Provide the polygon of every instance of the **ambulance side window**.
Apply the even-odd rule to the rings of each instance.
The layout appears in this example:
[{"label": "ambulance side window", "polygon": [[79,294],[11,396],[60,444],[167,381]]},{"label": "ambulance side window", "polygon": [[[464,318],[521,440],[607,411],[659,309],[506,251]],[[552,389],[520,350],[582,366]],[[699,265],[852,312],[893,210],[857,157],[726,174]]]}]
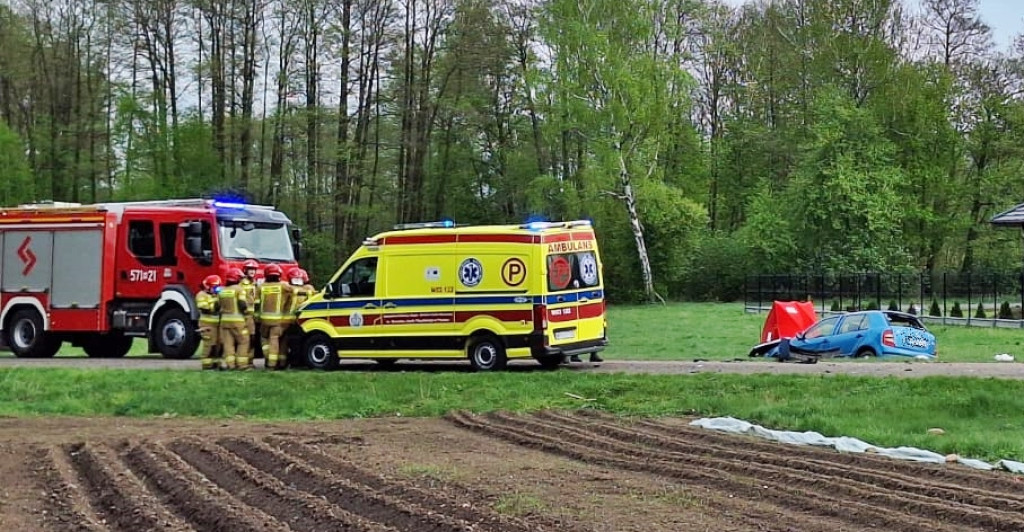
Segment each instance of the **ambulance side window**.
[{"label": "ambulance side window", "polygon": [[336,283],[335,295],[343,297],[371,297],[375,295],[376,276],[378,260],[375,256],[358,260],[349,266],[339,277]]}]

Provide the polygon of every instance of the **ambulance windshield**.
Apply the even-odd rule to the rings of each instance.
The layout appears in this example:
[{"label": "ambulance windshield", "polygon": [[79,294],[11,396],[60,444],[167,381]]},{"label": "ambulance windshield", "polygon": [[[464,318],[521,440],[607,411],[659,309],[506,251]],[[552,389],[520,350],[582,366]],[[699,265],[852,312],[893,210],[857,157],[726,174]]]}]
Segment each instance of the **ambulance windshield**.
[{"label": "ambulance windshield", "polygon": [[294,256],[287,225],[278,223],[265,223],[245,221],[219,220],[219,241],[222,256],[226,259],[255,259],[268,262],[294,262]]}]

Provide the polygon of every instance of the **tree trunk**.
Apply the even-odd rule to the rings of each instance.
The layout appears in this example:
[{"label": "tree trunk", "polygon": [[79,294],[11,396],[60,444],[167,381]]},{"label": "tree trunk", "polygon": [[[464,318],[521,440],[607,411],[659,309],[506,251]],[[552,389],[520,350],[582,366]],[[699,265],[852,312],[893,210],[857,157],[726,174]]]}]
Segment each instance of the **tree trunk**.
[{"label": "tree trunk", "polygon": [[350,151],[349,142],[349,118],[348,113],[350,53],[351,11],[352,0],[343,0],[342,11],[342,37],[341,66],[339,74],[339,96],[337,146],[334,191],[334,226],[335,258],[339,263],[346,258],[347,252],[342,243],[348,242],[347,207],[353,195],[349,172]]},{"label": "tree trunk", "polygon": [[664,303],[664,300],[655,290],[652,270],[645,240],[643,227],[639,217],[634,193],[629,172],[622,145],[617,143],[616,148],[619,160],[619,174],[620,186],[622,191],[618,196],[625,204],[628,213],[631,230],[633,235],[639,258],[642,278],[646,299],[650,302],[660,301]]}]

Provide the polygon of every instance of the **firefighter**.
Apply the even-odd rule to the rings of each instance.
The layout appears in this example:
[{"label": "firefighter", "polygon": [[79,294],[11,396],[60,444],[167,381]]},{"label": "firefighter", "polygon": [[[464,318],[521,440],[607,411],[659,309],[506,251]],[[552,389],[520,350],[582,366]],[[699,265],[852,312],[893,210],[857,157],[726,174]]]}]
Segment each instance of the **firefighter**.
[{"label": "firefighter", "polygon": [[241,285],[245,292],[250,312],[246,320],[246,326],[250,336],[248,353],[245,353],[249,360],[254,360],[256,349],[260,344],[258,323],[257,325],[255,318],[259,311],[258,306],[258,284],[255,276],[258,270],[259,265],[257,261],[253,259],[247,259],[243,264],[242,271],[244,276],[241,282]]},{"label": "firefighter", "polygon": [[222,279],[217,275],[209,275],[202,281],[202,289],[194,296],[200,314],[199,323],[202,342],[201,353],[201,367],[205,370],[213,370],[218,369],[216,358],[220,356],[220,349],[219,326],[220,321],[218,299],[218,294],[223,285]]},{"label": "firefighter", "polygon": [[249,345],[249,332],[246,328],[246,318],[251,312],[244,289],[240,283],[244,275],[239,268],[231,268],[225,276],[226,286],[219,292],[218,297],[220,308],[220,331],[224,360],[224,369],[251,369],[251,363],[248,355]]},{"label": "firefighter", "polygon": [[[290,286],[289,305],[285,307],[286,311],[282,323],[282,329],[287,332],[289,328],[295,321],[295,312],[317,291],[309,283],[309,278],[307,273],[304,269],[297,267],[293,267],[288,270],[287,275],[287,281]],[[282,354],[282,364],[286,365],[288,361],[288,352]],[[281,342],[282,347],[288,348],[290,344],[287,338]]]},{"label": "firefighter", "polygon": [[284,311],[290,308],[292,291],[290,285],[281,281],[282,269],[278,264],[269,264],[265,270],[265,281],[260,285],[258,302],[260,330],[260,335],[266,360],[264,365],[268,369],[284,369],[284,363],[281,348],[281,337],[283,332],[284,318]]}]

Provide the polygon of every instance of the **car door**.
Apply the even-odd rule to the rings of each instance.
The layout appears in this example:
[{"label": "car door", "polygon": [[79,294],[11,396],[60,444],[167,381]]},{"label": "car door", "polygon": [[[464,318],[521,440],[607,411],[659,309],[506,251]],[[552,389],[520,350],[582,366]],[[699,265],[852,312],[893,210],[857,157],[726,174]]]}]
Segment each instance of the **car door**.
[{"label": "car door", "polygon": [[841,317],[831,317],[820,321],[791,341],[791,347],[797,349],[809,352],[820,353],[836,350],[833,341],[833,336]]},{"label": "car door", "polygon": [[865,334],[869,326],[868,314],[850,314],[842,317],[835,334],[831,341],[834,348],[838,348],[841,355],[849,355],[854,354],[865,341]]},{"label": "car door", "polygon": [[381,304],[379,298],[380,289],[377,282],[378,256],[372,256],[359,259],[350,264],[332,284],[332,293],[330,298],[331,322],[338,336],[342,338],[341,345],[343,350],[338,354],[345,356],[344,350],[366,350],[374,348],[374,338],[380,334]]}]

